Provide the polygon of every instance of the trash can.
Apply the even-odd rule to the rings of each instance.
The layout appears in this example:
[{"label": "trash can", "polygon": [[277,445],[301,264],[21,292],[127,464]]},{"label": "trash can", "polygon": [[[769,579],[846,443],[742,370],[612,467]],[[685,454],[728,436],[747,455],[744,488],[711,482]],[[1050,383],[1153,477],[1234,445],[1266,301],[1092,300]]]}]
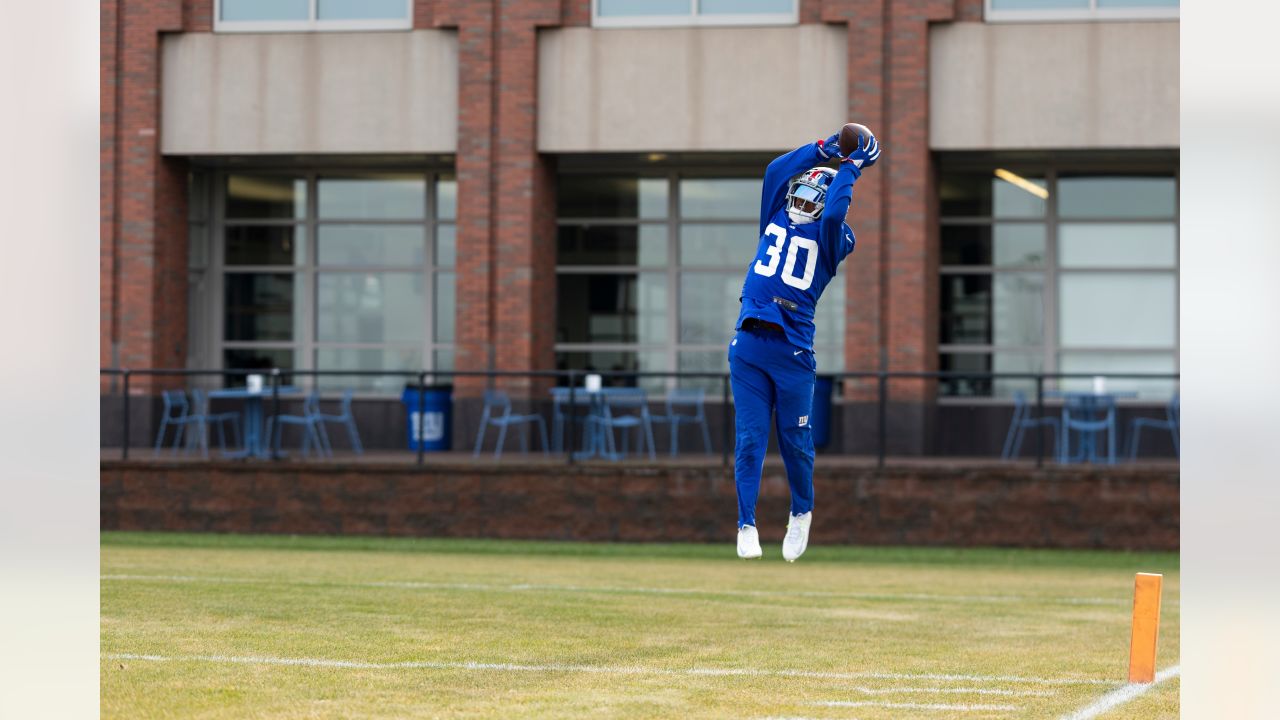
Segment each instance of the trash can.
[{"label": "trash can", "polygon": [[425,451],[446,451],[451,449],[452,384],[425,385],[419,394],[419,385],[411,384],[405,386],[401,399],[406,409],[408,449],[416,451],[420,446]]},{"label": "trash can", "polygon": [[810,424],[815,448],[825,448],[830,442],[831,409],[834,384],[834,376],[817,375],[815,382]]}]

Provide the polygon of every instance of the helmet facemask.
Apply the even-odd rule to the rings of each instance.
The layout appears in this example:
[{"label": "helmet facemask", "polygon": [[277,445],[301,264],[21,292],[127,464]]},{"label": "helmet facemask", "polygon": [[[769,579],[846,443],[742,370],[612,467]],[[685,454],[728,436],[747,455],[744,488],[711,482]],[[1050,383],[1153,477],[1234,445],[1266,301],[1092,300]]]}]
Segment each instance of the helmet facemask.
[{"label": "helmet facemask", "polygon": [[818,167],[803,173],[791,183],[787,196],[787,213],[791,221],[796,224],[805,224],[813,222],[821,217],[825,204],[827,190],[835,174],[831,169]]}]

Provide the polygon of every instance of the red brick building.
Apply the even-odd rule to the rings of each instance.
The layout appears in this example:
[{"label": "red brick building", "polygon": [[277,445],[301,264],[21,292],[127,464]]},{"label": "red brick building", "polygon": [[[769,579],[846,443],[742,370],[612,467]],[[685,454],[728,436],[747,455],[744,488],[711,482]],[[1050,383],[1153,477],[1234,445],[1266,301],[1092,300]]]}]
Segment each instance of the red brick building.
[{"label": "red brick building", "polygon": [[[884,159],[858,182],[849,221],[859,244],[819,308],[819,372],[938,369],[1049,372],[1177,371],[1178,2],[1071,0],[1036,4],[1020,0],[371,0],[104,0],[102,5],[101,360],[102,367],[509,370],[584,368],[654,371],[722,371],[743,268],[754,247],[760,173],[770,157],[857,119],[878,131]],[[1007,398],[1013,384],[957,380],[939,394]],[[396,393],[400,380],[368,380],[360,388],[374,395]],[[1169,383],[1133,385],[1152,400],[1167,398]],[[933,398],[933,388],[901,386],[896,393]]]}]

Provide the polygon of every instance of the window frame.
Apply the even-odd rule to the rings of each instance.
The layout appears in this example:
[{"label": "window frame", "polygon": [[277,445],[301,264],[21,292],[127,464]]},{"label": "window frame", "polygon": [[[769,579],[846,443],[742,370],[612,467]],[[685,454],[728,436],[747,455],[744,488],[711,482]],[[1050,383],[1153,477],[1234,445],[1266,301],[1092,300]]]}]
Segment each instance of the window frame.
[{"label": "window frame", "polygon": [[[992,357],[998,352],[1029,353],[1040,358],[1043,373],[1060,372],[1060,356],[1064,353],[1146,354],[1167,353],[1172,355],[1174,372],[1180,370],[1181,264],[1180,200],[1181,180],[1176,156],[1169,160],[1093,161],[1072,158],[1068,155],[1025,160],[1015,159],[1003,160],[987,155],[966,157],[957,153],[938,162],[937,180],[950,173],[989,172],[996,167],[1014,168],[1017,173],[1043,177],[1051,195],[1042,218],[999,218],[992,215],[965,216],[936,214],[937,252],[941,254],[941,231],[944,226],[972,225],[992,227],[996,224],[1043,224],[1046,232],[1045,261],[1040,265],[937,265],[935,275],[939,288],[944,277],[958,275],[995,275],[999,273],[1039,272],[1044,277],[1042,303],[1044,315],[1042,343],[1035,346],[959,343],[941,343],[941,323],[936,326],[936,353],[940,363],[943,355],[986,355]],[[1062,346],[1060,335],[1059,280],[1061,276],[1075,273],[1128,275],[1137,274],[1171,275],[1174,282],[1174,333],[1172,346]],[[1171,267],[1062,266],[1059,260],[1060,226],[1064,224],[1141,224],[1145,223],[1173,223],[1175,244],[1175,264]],[[1121,218],[1093,216],[1062,218],[1057,211],[1059,178],[1081,175],[1112,176],[1158,175],[1173,178],[1175,196],[1172,214],[1168,216],[1140,216]],[[941,394],[941,387],[937,399],[940,404],[1007,404],[1010,399],[1000,396],[962,396]],[[1057,389],[1058,381],[1049,378],[1045,386],[1047,390]],[[1125,403],[1150,404],[1148,399],[1134,399]],[[941,302],[939,298],[936,309],[940,318]]]},{"label": "window frame", "polygon": [[1098,8],[1098,0],[1089,0],[1089,8],[1077,9],[1066,8],[1033,10],[997,10],[992,7],[993,0],[984,0],[984,21],[995,23],[1069,22],[1092,21],[1117,21],[1126,20],[1139,21],[1178,20],[1180,16],[1180,7]]},{"label": "window frame", "polygon": [[358,20],[322,20],[318,18],[318,0],[309,0],[309,17],[305,20],[222,20],[221,15],[221,6],[225,0],[214,0],[213,15],[213,31],[219,33],[332,32],[395,31],[413,30],[413,0],[401,0],[405,7],[405,18],[393,18]]},{"label": "window frame", "polygon": [[599,13],[599,0],[591,0],[591,25],[595,28],[648,28],[671,27],[761,26],[795,25],[799,24],[799,0],[790,0],[791,10],[785,13],[754,13],[705,15],[700,12],[699,4],[702,0],[689,0],[690,8],[688,14],[609,17],[602,17]]}]

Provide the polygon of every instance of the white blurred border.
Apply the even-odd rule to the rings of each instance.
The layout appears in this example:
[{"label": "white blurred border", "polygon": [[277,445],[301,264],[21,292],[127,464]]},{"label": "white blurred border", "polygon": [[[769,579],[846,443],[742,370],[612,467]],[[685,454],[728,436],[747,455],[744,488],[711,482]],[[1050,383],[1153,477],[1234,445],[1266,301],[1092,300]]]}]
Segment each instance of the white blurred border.
[{"label": "white blurred border", "polygon": [[[1182,718],[1280,718],[1280,552],[1280,314],[1280,61],[1276,58],[1280,3],[1237,0],[1190,0],[1181,4],[1181,266],[1182,480]],[[1161,665],[1179,660],[1163,657]]]},{"label": "white blurred border", "polygon": [[5,335],[0,357],[0,718],[92,718],[98,716],[98,364],[99,5],[92,0],[0,1],[0,230],[0,325]]}]

